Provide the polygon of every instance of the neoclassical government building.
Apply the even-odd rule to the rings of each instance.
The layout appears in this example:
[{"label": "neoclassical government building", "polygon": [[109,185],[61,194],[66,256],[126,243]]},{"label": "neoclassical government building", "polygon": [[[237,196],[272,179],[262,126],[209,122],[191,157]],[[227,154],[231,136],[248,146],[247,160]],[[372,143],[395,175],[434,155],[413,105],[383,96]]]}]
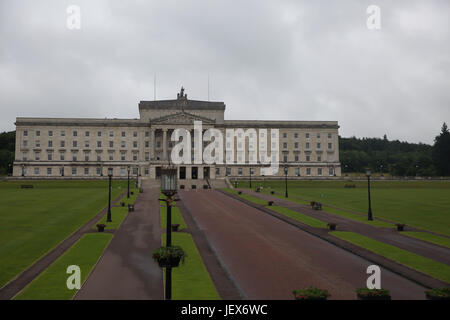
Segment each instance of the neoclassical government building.
[{"label": "neoclassical government building", "polygon": [[[257,132],[262,129],[279,129],[279,169],[277,175],[284,176],[286,170],[289,177],[309,178],[341,176],[341,169],[339,160],[338,127],[337,121],[285,121],[229,120],[224,119],[225,103],[219,102],[189,100],[182,87],[175,100],[140,101],[139,106],[140,119],[53,118],[16,117],[16,139],[15,160],[12,173],[16,177],[32,178],[105,178],[110,172],[116,177],[126,177],[129,167],[132,175],[139,175],[142,180],[155,180],[160,176],[162,167],[168,164],[170,154],[175,142],[170,141],[172,131],[177,128],[194,129],[194,121],[202,121],[203,131],[213,127],[222,131],[225,143],[226,129],[246,129],[254,128]],[[262,165],[251,164],[247,157],[238,163],[210,164],[182,164],[177,166],[180,180],[224,179],[225,177],[244,178],[252,175],[256,177],[262,175]],[[272,142],[267,134],[268,146]]]}]

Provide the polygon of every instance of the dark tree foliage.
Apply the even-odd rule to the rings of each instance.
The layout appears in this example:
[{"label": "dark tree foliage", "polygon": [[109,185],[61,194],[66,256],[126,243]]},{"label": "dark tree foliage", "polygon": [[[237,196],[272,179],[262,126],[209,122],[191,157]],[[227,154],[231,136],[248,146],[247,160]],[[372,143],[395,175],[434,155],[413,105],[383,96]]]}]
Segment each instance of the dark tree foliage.
[{"label": "dark tree foliage", "polygon": [[444,121],[441,131],[440,135],[435,137],[432,156],[434,165],[436,169],[437,174],[443,176],[450,176],[450,133],[448,127]]},{"label": "dark tree foliage", "polygon": [[435,170],[433,165],[432,154],[433,146],[425,144],[417,144],[398,141],[389,141],[386,135],[382,138],[358,138],[354,137],[348,138],[344,138],[340,137],[340,159],[343,172],[365,172],[366,168],[370,168],[372,172],[387,173],[397,176],[430,176],[435,175]]},{"label": "dark tree foliage", "polygon": [[6,175],[9,169],[8,164],[12,164],[14,160],[15,144],[15,131],[10,132],[6,132],[0,133],[0,175]]}]

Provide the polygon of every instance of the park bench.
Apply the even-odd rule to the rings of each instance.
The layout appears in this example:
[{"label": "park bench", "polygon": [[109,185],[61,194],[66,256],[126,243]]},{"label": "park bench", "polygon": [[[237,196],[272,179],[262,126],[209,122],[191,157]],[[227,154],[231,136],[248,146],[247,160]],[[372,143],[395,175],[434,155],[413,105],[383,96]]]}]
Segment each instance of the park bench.
[{"label": "park bench", "polygon": [[21,185],[21,189],[29,188],[33,188],[33,185]]},{"label": "park bench", "polygon": [[322,210],[322,204],[318,202],[312,201],[310,202],[312,203],[310,203],[313,210]]}]

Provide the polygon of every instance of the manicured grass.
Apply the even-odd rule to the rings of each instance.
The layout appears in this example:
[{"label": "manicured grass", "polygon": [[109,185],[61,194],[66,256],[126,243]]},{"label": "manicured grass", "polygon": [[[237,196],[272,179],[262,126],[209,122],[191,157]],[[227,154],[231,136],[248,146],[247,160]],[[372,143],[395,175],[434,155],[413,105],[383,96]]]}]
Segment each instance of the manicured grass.
[{"label": "manicured grass", "polygon": [[[371,181],[372,212],[374,216],[392,221],[443,234],[450,235],[450,181]],[[288,181],[289,200],[301,199],[309,201],[317,201],[330,206],[366,214],[368,209],[367,181]],[[284,194],[284,180],[260,182],[265,191],[274,189],[280,197]],[[357,188],[345,188],[345,184],[354,184]],[[240,182],[240,186],[247,188],[249,183]],[[254,182],[256,187],[259,183]]]},{"label": "manicured grass", "polygon": [[[186,252],[185,264],[180,263],[179,267],[175,268],[172,268],[172,298],[175,300],[219,300],[221,299],[207,270],[196,247],[195,243],[190,234],[174,232],[172,235],[172,245],[180,246]],[[165,234],[163,234],[162,238],[162,242],[165,246]]]},{"label": "manicured grass", "polygon": [[429,275],[437,279],[450,283],[450,266],[432,260],[396,247],[361,235],[356,233],[350,232],[335,231],[330,233],[334,236],[354,244],[399,263],[408,267]]},{"label": "manicured grass", "polygon": [[401,234],[407,236],[419,239],[428,242],[442,246],[449,248],[450,248],[450,239],[432,234],[424,232],[401,232]]},{"label": "manicured grass", "polygon": [[[130,198],[127,197],[127,187],[125,184],[125,190],[124,188],[125,195],[119,200],[118,204],[120,205],[120,202],[124,202],[126,207],[129,204],[134,204],[139,194],[139,189],[130,186],[130,194]],[[131,193],[132,191],[133,193],[132,195]]]},{"label": "manicured grass", "polygon": [[[173,206],[171,209],[171,220],[172,224],[179,224],[179,230],[188,228],[187,227],[187,226],[178,207]],[[163,230],[166,230],[167,214],[167,208],[165,204],[160,207],[160,214],[161,228],[163,228]]]},{"label": "manicured grass", "polygon": [[[35,261],[61,242],[104,208],[108,202],[108,181],[9,181],[0,183],[0,287],[4,286],[7,282],[23,271]],[[112,199],[116,198],[123,190],[124,181],[112,181]],[[31,184],[35,187],[31,189],[20,189],[21,184]]]},{"label": "manicured grass", "polygon": [[279,206],[267,206],[267,208],[282,214],[293,219],[297,220],[302,223],[303,223],[312,227],[321,228],[327,228],[327,223],[323,221],[313,218],[309,216],[287,208]]},{"label": "manicured grass", "polygon": [[112,207],[111,210],[111,218],[112,222],[107,222],[107,214],[104,215],[100,221],[95,224],[94,223],[93,229],[97,229],[96,225],[99,224],[104,224],[106,225],[105,230],[107,230],[118,229],[128,213],[128,207]]},{"label": "manicured grass", "polygon": [[266,206],[269,203],[265,200],[263,200],[253,196],[243,193],[239,195],[238,193],[239,192],[234,189],[227,188],[222,190],[225,191],[225,192],[236,195],[253,203]]},{"label": "manicured grass", "polygon": [[44,300],[64,300],[71,299],[78,290],[76,289],[68,290],[66,283],[67,279],[71,274],[66,273],[68,266],[73,265],[79,266],[81,271],[81,284],[84,282],[106,247],[112,238],[112,234],[98,233],[96,234],[86,234],[65,253],[60,257],[48,268],[19,293],[15,298],[19,300],[31,300],[35,299]]},{"label": "manicured grass", "polygon": [[357,214],[325,206],[321,207],[325,212],[335,214],[351,220],[354,220],[360,222],[377,227],[389,228],[393,228],[397,227],[394,224],[376,220],[369,221],[367,217]]}]

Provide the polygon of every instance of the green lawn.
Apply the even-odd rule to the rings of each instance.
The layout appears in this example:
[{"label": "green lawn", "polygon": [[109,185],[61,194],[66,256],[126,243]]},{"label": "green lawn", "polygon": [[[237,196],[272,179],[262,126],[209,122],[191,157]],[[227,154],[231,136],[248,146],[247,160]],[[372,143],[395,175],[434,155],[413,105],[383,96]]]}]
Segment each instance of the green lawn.
[{"label": "green lawn", "polygon": [[[384,218],[388,220],[443,234],[450,235],[450,182],[446,181],[371,181],[372,212],[375,217]],[[288,181],[289,200],[319,201],[326,205],[333,206],[343,209],[367,214],[368,208],[367,181]],[[272,190],[276,191],[276,196],[283,197],[285,188],[284,181],[269,181],[261,182],[253,182],[254,187],[261,185],[266,193]],[[344,188],[344,184],[355,184],[357,188]],[[240,182],[239,187],[248,188],[248,182]]]},{"label": "green lawn", "polygon": [[85,235],[66,252],[60,257],[48,268],[35,279],[17,295],[14,299],[23,300],[31,300],[35,299],[44,300],[66,300],[71,299],[78,290],[74,289],[71,290],[67,288],[66,282],[70,274],[66,273],[68,266],[73,265],[79,266],[81,271],[81,285],[85,280],[97,262],[113,235],[104,233],[95,233]]},{"label": "green lawn", "polygon": [[228,188],[222,190],[225,191],[225,192],[236,195],[253,203],[261,205],[265,205],[264,206],[268,204],[268,201],[260,199],[256,197],[243,193],[239,195],[237,190]]},{"label": "green lawn", "polygon": [[97,229],[96,224],[104,224],[106,225],[105,230],[107,230],[118,229],[128,213],[128,207],[112,207],[111,210],[111,218],[112,222],[106,222],[107,218],[107,214],[105,214],[99,222],[93,225],[93,229]]},{"label": "green lawn", "polygon": [[450,283],[450,266],[432,260],[407,251],[361,235],[356,233],[350,232],[335,231],[330,233],[334,236],[371,251],[410,268],[429,275],[437,279]]},{"label": "green lawn", "polygon": [[297,220],[302,223],[303,223],[312,227],[321,228],[327,228],[327,222],[322,221],[311,217],[309,216],[287,208],[278,206],[267,206],[267,208],[282,214],[293,219]]},{"label": "green lawn", "polygon": [[[35,261],[53,248],[75,231],[104,208],[108,202],[108,181],[9,181],[0,183],[0,288],[28,267]],[[121,181],[112,181],[112,199],[116,198],[123,190],[125,183]],[[20,184],[34,184],[34,189],[21,189]]]},{"label": "green lawn", "polygon": [[[180,266],[172,269],[172,298],[175,300],[220,300],[220,297],[208,272],[204,265],[191,234],[180,232],[172,232],[172,245],[181,246],[187,255],[184,264],[180,263]],[[163,234],[162,238],[162,242],[165,246],[165,234]]]},{"label": "green lawn", "polygon": [[401,232],[401,234],[407,236],[419,239],[428,242],[442,246],[449,248],[450,248],[450,239],[432,234],[424,232]]}]

